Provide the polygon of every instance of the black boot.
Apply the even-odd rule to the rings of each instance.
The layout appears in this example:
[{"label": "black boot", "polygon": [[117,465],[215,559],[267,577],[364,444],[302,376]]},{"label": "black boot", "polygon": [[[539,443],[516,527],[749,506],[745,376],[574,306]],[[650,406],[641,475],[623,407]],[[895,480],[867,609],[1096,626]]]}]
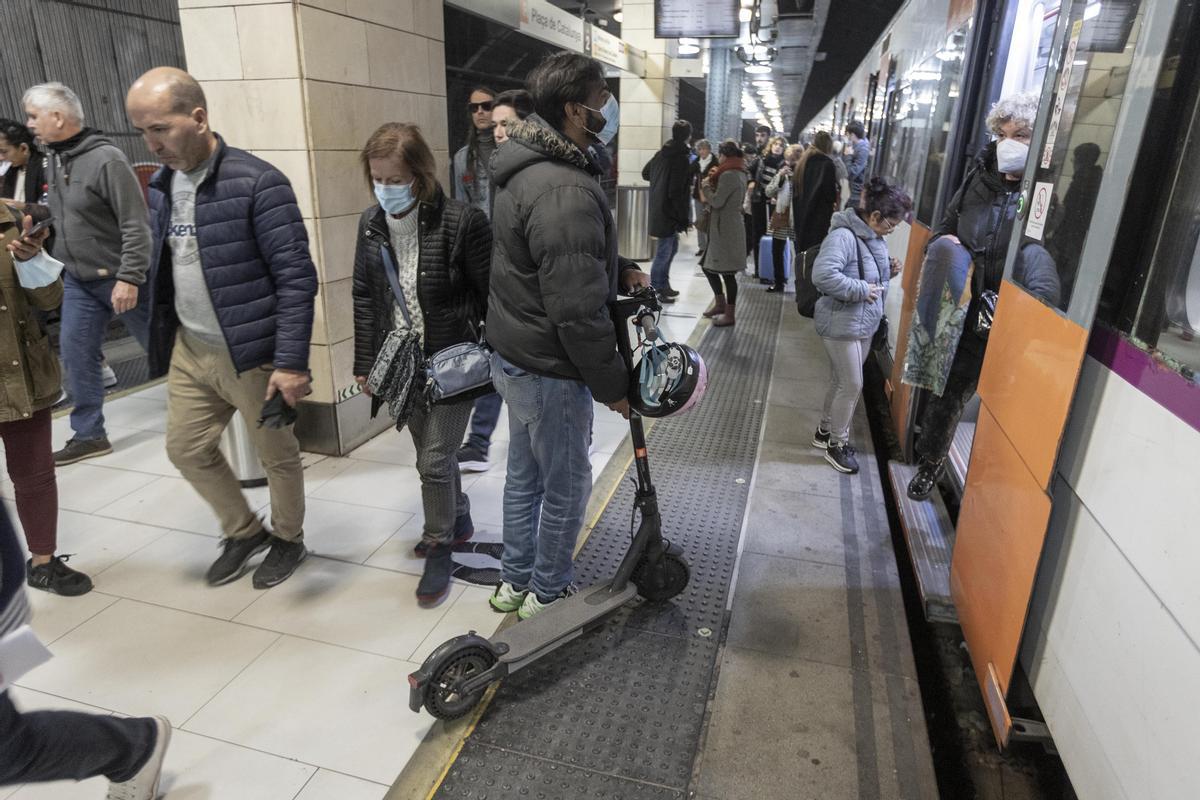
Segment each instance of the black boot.
[{"label": "black boot", "polygon": [[428,549],[425,561],[424,572],[416,590],[418,605],[423,608],[431,608],[440,604],[449,594],[451,574],[454,566],[451,556],[451,547],[447,545],[434,545]]},{"label": "black boot", "polygon": [[933,460],[922,458],[919,463],[917,472],[910,482],[907,488],[907,494],[909,498],[918,501],[926,500],[933,492],[941,475],[945,459]]},{"label": "black boot", "polygon": [[[455,527],[453,534],[452,546],[464,544],[472,538],[474,531],[472,519],[469,511],[456,518]],[[431,546],[423,539],[414,547],[414,552],[417,557],[425,558]]]}]

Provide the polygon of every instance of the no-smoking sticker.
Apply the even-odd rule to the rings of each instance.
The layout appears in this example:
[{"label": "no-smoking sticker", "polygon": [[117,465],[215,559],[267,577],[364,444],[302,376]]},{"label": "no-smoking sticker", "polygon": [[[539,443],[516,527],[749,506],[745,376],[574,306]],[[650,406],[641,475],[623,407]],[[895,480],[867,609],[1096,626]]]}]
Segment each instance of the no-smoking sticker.
[{"label": "no-smoking sticker", "polygon": [[1040,182],[1035,184],[1030,204],[1029,220],[1024,234],[1030,238],[1042,241],[1049,212],[1053,190],[1053,183],[1047,182]]}]

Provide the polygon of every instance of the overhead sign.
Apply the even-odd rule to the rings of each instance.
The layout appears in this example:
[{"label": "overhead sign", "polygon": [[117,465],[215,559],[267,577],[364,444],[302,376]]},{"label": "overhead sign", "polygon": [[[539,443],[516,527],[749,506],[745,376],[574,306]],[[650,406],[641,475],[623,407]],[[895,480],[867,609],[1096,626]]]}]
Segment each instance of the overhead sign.
[{"label": "overhead sign", "polygon": [[533,37],[569,50],[584,51],[584,23],[580,18],[558,8],[545,0],[521,0],[519,31]]},{"label": "overhead sign", "polygon": [[633,47],[619,38],[594,25],[588,25],[585,38],[589,43],[588,51],[592,57],[604,63],[643,77],[645,73],[645,52]]},{"label": "overhead sign", "polygon": [[739,0],[655,0],[655,38],[671,39],[683,37],[698,38],[736,38],[740,32],[739,10],[740,6]]}]

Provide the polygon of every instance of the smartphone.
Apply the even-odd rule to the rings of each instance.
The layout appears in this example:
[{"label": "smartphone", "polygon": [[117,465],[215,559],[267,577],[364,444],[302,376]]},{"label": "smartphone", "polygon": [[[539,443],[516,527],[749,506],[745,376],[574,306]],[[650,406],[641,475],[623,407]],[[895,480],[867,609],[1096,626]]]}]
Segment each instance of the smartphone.
[{"label": "smartphone", "polygon": [[22,238],[26,238],[30,236],[35,235],[51,227],[56,220],[52,217],[48,217],[32,226],[30,230],[22,235]]}]

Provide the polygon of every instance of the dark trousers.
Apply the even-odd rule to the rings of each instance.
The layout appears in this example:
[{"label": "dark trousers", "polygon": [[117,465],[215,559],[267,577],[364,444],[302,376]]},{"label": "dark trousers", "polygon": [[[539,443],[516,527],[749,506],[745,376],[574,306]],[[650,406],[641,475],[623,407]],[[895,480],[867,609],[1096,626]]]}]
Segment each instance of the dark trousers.
[{"label": "dark trousers", "polygon": [[785,253],[789,245],[789,240],[786,238],[772,237],[772,255],[774,278],[774,286],[779,289],[783,289],[786,284],[786,274]]},{"label": "dark trousers", "polygon": [[738,286],[736,273],[720,273],[704,269],[704,273],[713,291],[715,296],[724,296],[728,304],[736,304]]},{"label": "dark trousers", "polygon": [[24,713],[17,710],[6,693],[0,694],[0,785],[69,780],[78,781],[101,775],[113,782],[123,782],[132,778],[152,754],[156,738],[156,724],[150,718],[121,718],[105,715],[66,711],[40,711]]},{"label": "dark trousers", "polygon": [[0,423],[0,438],[4,443],[8,474],[13,483],[17,510],[30,552],[41,557],[55,554],[58,507],[58,496],[51,439],[51,409],[45,409],[35,413],[28,419]]},{"label": "dark trousers", "polygon": [[476,398],[471,418],[467,443],[480,449],[485,453],[488,451],[491,439],[499,420],[503,400],[497,391]]},{"label": "dark trousers", "polygon": [[767,235],[769,216],[769,207],[765,199],[761,201],[752,201],[751,205],[753,226],[753,236],[752,243],[748,243],[750,251],[756,253],[760,242],[763,236]]},{"label": "dark trousers", "polygon": [[947,456],[964,409],[975,393],[979,382],[986,349],[986,340],[980,338],[971,331],[969,322],[963,333],[952,363],[945,388],[941,396],[932,396],[925,409],[922,418],[921,433],[916,444],[917,453],[923,460],[940,461]]}]

